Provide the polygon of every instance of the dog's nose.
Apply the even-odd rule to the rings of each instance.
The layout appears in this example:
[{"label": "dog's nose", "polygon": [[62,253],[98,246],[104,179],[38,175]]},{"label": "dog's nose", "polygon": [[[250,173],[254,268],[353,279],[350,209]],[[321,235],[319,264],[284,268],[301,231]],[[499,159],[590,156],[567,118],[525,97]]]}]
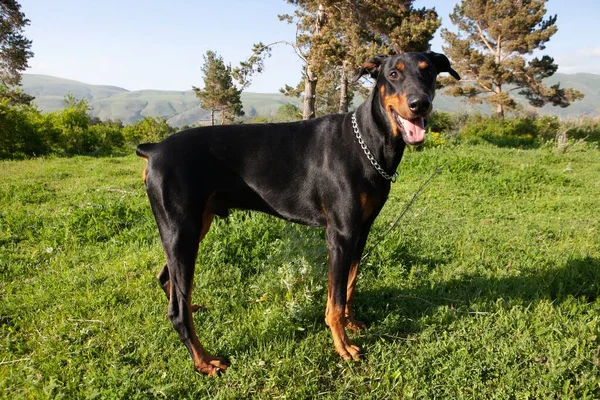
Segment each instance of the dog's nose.
[{"label": "dog's nose", "polygon": [[417,114],[424,113],[428,111],[431,105],[431,101],[429,96],[416,96],[409,98],[408,105],[409,109],[413,112]]}]

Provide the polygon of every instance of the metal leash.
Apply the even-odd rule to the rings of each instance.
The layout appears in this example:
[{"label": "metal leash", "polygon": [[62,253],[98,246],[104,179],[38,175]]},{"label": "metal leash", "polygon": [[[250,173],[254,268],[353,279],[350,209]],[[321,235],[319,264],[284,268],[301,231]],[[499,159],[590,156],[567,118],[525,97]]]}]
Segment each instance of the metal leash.
[{"label": "metal leash", "polygon": [[362,255],[361,259],[361,264],[370,256],[372,251],[385,239],[390,232],[396,228],[400,221],[413,204],[417,199],[419,195],[423,190],[433,179],[435,177],[440,174],[445,164],[440,165],[430,177],[423,183],[421,185],[415,193],[410,201],[406,205],[401,213],[392,226],[383,234],[379,238],[374,245],[370,246],[369,250]]}]

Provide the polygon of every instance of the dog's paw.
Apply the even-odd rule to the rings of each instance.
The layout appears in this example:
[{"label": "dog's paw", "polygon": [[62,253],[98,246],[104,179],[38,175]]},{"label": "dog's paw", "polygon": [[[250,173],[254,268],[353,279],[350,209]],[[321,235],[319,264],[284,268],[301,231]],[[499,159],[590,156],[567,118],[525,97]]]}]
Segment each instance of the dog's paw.
[{"label": "dog's paw", "polygon": [[359,332],[357,331],[365,330],[368,326],[362,321],[357,320],[351,317],[347,317],[345,327],[349,329],[354,332]]},{"label": "dog's paw", "polygon": [[362,353],[360,348],[353,344],[349,342],[343,344],[338,348],[336,346],[336,350],[343,360],[349,360],[360,361],[362,357]]},{"label": "dog's paw", "polygon": [[217,376],[226,371],[229,366],[229,362],[224,359],[219,357],[209,356],[201,359],[199,363],[194,366],[200,372],[207,375],[212,376]]}]

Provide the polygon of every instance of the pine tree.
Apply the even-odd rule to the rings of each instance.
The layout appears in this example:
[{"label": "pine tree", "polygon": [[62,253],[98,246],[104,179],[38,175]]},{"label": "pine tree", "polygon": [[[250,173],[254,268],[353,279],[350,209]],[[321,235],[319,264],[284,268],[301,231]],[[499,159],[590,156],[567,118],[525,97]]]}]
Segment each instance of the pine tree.
[{"label": "pine tree", "polygon": [[234,86],[232,76],[232,69],[230,65],[225,65],[224,60],[213,51],[209,50],[204,57],[204,64],[201,69],[204,76],[204,88],[193,87],[194,92],[201,102],[201,106],[211,112],[211,125],[215,124],[215,112],[221,112],[221,123],[232,122],[235,116],[244,116],[242,101],[240,96],[242,91]]},{"label": "pine tree", "polygon": [[[316,9],[315,20],[320,22],[318,34],[312,35],[309,52],[312,70],[323,84],[318,85],[315,92],[316,101],[325,101],[326,104],[317,104],[315,108],[332,112],[348,112],[354,93],[359,87],[352,79],[357,66],[373,55],[382,53],[390,54],[408,51],[424,51],[429,49],[429,43],[440,24],[437,14],[433,9],[416,9],[412,7],[413,0],[402,1],[392,0],[379,0],[363,1],[353,0],[342,2],[331,0],[292,1],[305,15],[312,15],[310,11]],[[333,107],[332,102],[336,98],[338,107]]]},{"label": "pine tree", "polygon": [[0,3],[0,99],[5,98],[9,98],[12,103],[29,104],[34,98],[17,89],[21,81],[21,74],[28,66],[28,59],[34,55],[30,50],[32,42],[23,35],[23,30],[30,22],[20,10],[21,6],[14,0],[2,0]]},{"label": "pine tree", "polygon": [[[279,41],[266,45],[259,43],[254,46],[252,55],[234,70],[235,78],[244,85],[249,84],[251,75],[262,72],[264,59],[269,56],[272,46],[279,44],[291,45],[304,64],[302,81],[294,87],[287,85],[279,91],[289,96],[303,97],[303,119],[314,118],[321,110],[347,112],[355,91],[361,88],[352,80],[354,73],[362,62],[375,54],[383,53],[390,54],[403,51],[428,51],[429,43],[440,24],[437,14],[433,9],[415,9],[411,6],[414,0],[370,0],[366,1],[352,0],[342,2],[333,0],[285,0],[296,7],[294,15],[279,15],[280,20],[297,25],[297,35],[293,42]],[[325,100],[326,104],[317,105],[317,100]],[[332,106],[333,99],[337,99],[337,107]],[[331,80],[337,77],[337,83]]]},{"label": "pine tree", "polygon": [[526,97],[531,105],[538,107],[550,103],[556,106],[566,107],[573,101],[583,98],[583,94],[573,89],[562,89],[559,84],[548,87],[541,83],[543,79],[553,75],[558,67],[550,56],[546,55],[528,60],[529,56],[536,50],[544,50],[546,44],[557,31],[557,15],[546,17],[546,0],[462,0],[454,9],[449,19],[458,27],[458,33],[453,33],[446,29],[442,30],[442,36],[448,45],[443,51],[453,60],[453,68],[461,74],[463,85],[450,80],[445,80],[450,94],[457,96],[464,96],[471,101],[480,102],[484,100],[494,108],[497,116],[504,116],[506,110],[513,110],[519,106],[511,95],[516,90]]}]

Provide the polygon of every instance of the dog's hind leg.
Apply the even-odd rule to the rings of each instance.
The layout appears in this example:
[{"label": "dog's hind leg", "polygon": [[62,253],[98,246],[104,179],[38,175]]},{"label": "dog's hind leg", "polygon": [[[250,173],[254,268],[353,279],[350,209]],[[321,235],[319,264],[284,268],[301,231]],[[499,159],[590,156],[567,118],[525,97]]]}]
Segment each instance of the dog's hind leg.
[{"label": "dog's hind leg", "polygon": [[213,215],[209,213],[204,213],[200,223],[193,223],[193,216],[188,216],[184,219],[177,219],[177,224],[172,224],[161,233],[161,237],[167,258],[169,300],[168,315],[181,340],[188,350],[193,360],[195,367],[201,372],[213,376],[226,369],[228,365],[226,361],[220,358],[212,356],[206,352],[197,337],[192,316],[191,296],[196,258],[200,240],[207,234]]},{"label": "dog's hind leg", "polygon": [[[165,264],[157,276],[158,281],[168,300],[170,299],[170,282],[169,275],[168,266],[169,265]],[[191,308],[192,312],[197,312],[200,308],[200,306],[192,303]]]}]

